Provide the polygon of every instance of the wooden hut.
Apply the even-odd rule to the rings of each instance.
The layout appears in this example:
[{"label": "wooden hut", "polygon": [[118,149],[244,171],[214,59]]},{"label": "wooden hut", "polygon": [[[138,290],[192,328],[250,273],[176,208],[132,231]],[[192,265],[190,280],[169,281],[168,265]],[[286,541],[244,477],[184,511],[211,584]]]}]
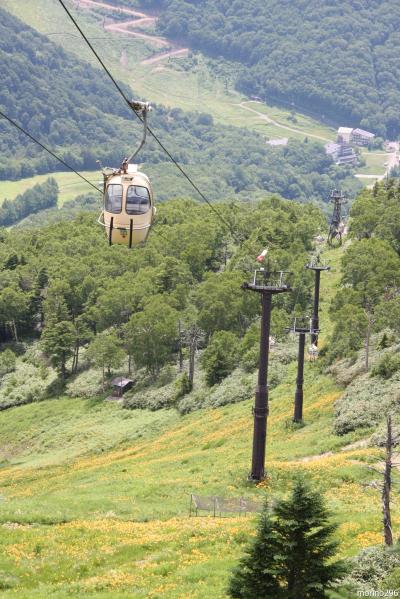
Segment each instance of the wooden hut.
[{"label": "wooden hut", "polygon": [[121,398],[125,392],[131,388],[134,382],[133,380],[120,376],[118,376],[112,380],[111,384],[113,391],[112,397],[117,398]]}]

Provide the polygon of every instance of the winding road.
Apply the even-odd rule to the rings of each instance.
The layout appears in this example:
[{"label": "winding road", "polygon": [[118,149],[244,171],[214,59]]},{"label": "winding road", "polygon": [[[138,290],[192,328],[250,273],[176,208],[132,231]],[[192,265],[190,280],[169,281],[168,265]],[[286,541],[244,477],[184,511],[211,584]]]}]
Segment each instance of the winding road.
[{"label": "winding road", "polygon": [[170,48],[168,50],[142,60],[141,64],[152,65],[167,60],[172,57],[183,57],[188,55],[189,49],[175,46],[168,40],[150,33],[145,33],[141,30],[155,25],[157,20],[156,17],[128,8],[120,7],[96,0],[74,0],[76,7],[92,9],[100,8],[114,13],[123,14],[132,17],[125,21],[121,20],[110,22],[103,21],[103,29],[108,32],[142,39],[159,49],[164,48]]},{"label": "winding road", "polygon": [[[255,114],[262,120],[268,123],[285,130],[303,135],[307,137],[314,138],[326,142],[332,142],[332,140],[315,134],[309,133],[299,129],[282,124],[276,121],[264,113],[260,112],[253,108],[247,105],[251,101],[244,101],[239,104],[235,104],[235,105]],[[263,103],[252,100],[251,103]]]}]

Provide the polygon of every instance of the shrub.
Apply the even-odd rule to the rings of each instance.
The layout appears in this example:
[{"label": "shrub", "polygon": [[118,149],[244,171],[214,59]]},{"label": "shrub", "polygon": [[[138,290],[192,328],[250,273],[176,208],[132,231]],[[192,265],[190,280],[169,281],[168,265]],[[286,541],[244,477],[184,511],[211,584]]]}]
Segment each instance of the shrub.
[{"label": "shrub", "polygon": [[47,376],[43,378],[44,373],[42,367],[36,368],[33,364],[17,362],[15,371],[4,375],[0,389],[0,409],[4,409],[15,406],[42,400],[48,395],[50,386],[56,378],[56,374],[52,369],[48,369]]},{"label": "shrub", "polygon": [[394,373],[400,370],[400,353],[386,353],[381,359],[375,366],[372,370],[371,376],[378,376],[382,378],[387,379],[391,378]]},{"label": "shrub", "polygon": [[71,397],[79,397],[88,398],[93,397],[102,392],[102,372],[98,369],[90,369],[83,372],[77,376],[70,382],[67,385],[65,393]]},{"label": "shrub", "polygon": [[353,381],[347,388],[345,392],[335,405],[335,416],[334,429],[337,434],[341,435],[360,428],[375,426],[380,422],[384,414],[392,407],[397,407],[400,398],[399,391],[399,387],[400,375],[396,373],[391,379],[387,380],[376,379],[376,383],[371,386],[371,380],[368,374],[364,374]]},{"label": "shrub", "polygon": [[176,371],[174,367],[172,365],[168,364],[160,371],[156,382],[158,387],[162,387],[170,383],[174,380],[176,375]]},{"label": "shrub", "polygon": [[0,353],[0,376],[4,375],[15,370],[16,366],[16,356],[14,352],[10,349],[6,349],[6,350]]},{"label": "shrub", "polygon": [[253,348],[247,350],[246,352],[242,354],[241,365],[246,372],[252,372],[258,367],[259,359],[259,348],[256,346],[251,347]]},{"label": "shrub", "polygon": [[350,560],[351,565],[349,575],[343,580],[344,584],[354,587],[356,591],[371,592],[381,588],[382,581],[396,568],[400,568],[400,555],[398,551],[388,550],[383,546],[375,546],[364,549],[355,557]]},{"label": "shrub", "polygon": [[174,407],[176,396],[176,388],[174,382],[168,385],[160,388],[154,387],[140,391],[135,392],[131,395],[126,396],[122,404],[124,408],[131,409],[148,409],[152,411],[161,409]]},{"label": "shrub", "polygon": [[179,401],[177,408],[180,414],[184,415],[189,413],[200,409],[204,407],[205,399],[206,399],[206,395],[204,391],[196,391],[191,393]]},{"label": "shrub", "polygon": [[233,333],[226,331],[219,331],[214,333],[208,346],[204,352],[201,361],[203,367],[206,373],[206,380],[208,385],[212,386],[220,382],[232,372],[238,363],[238,339]]},{"label": "shrub", "polygon": [[178,402],[177,409],[182,415],[199,409],[210,408],[214,408],[229,404],[236,403],[250,399],[253,396],[256,383],[256,373],[250,374],[245,373],[238,367],[232,374],[218,385],[216,385],[209,389],[198,390],[191,393]]},{"label": "shrub", "polygon": [[192,391],[192,385],[186,372],[185,372],[177,379],[176,384],[176,399],[179,399],[183,397]]}]

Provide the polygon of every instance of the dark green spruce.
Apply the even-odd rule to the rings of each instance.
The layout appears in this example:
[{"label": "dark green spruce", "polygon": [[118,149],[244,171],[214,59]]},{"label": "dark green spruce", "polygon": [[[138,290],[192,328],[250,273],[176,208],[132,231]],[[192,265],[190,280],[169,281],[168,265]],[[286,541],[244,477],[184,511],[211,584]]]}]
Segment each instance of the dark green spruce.
[{"label": "dark green spruce", "polygon": [[238,599],[324,599],[330,587],[343,571],[342,562],[332,560],[336,554],[337,543],[331,539],[336,527],[329,520],[329,513],[320,494],[312,490],[304,480],[297,479],[291,496],[286,500],[280,500],[270,514],[267,505],[260,519],[256,538],[247,553],[233,573],[229,585],[229,596]]}]

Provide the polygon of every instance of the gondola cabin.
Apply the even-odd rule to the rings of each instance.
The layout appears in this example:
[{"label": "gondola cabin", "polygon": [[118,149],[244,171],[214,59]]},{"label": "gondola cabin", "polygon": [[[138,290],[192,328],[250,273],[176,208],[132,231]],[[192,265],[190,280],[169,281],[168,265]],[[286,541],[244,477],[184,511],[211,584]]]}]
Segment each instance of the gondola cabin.
[{"label": "gondola cabin", "polygon": [[117,244],[125,245],[130,248],[142,244],[146,241],[155,217],[156,211],[154,204],[154,199],[150,181],[146,174],[139,171],[137,165],[132,162],[145,144],[147,131],[147,116],[152,107],[147,102],[133,101],[129,104],[143,124],[143,135],[139,146],[130,157],[124,159],[119,169],[103,169],[104,188],[103,192],[104,202],[103,209],[98,222],[104,226],[109,245]]},{"label": "gondola cabin", "polygon": [[137,165],[131,164],[123,164],[120,170],[109,174],[104,173],[104,207],[99,222],[104,226],[109,245],[118,244],[126,245],[130,248],[142,244],[147,240],[156,212],[152,190],[149,178],[143,173],[139,171]]}]

